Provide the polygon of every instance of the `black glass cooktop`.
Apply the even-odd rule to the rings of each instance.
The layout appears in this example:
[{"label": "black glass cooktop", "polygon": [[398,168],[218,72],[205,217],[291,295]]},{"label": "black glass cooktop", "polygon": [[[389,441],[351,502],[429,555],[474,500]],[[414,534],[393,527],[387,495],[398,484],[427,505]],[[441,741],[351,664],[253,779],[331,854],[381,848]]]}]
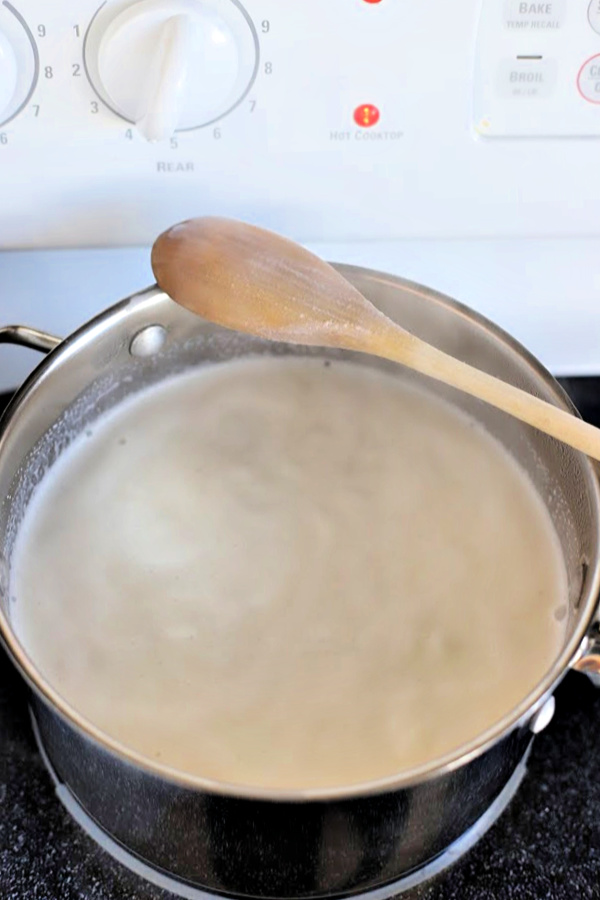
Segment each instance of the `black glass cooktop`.
[{"label": "black glass cooktop", "polygon": [[[498,821],[471,851],[436,880],[402,895],[405,900],[594,900],[600,897],[600,689],[595,689],[584,675],[569,674],[556,693],[556,715],[546,731],[537,737],[520,790]],[[66,813],[54,794],[54,787],[37,751],[28,719],[26,690],[0,649],[0,900],[171,900],[171,894],[148,885],[117,863],[88,838]],[[600,426],[600,378],[564,379],[563,384],[586,419]],[[9,398],[0,394],[0,410]]]}]

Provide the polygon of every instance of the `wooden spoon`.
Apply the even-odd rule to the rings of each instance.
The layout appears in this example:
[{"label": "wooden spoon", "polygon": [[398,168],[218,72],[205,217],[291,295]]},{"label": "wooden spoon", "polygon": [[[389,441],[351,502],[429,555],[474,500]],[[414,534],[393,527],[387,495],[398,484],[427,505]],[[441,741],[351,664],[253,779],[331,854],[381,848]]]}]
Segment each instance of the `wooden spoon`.
[{"label": "wooden spoon", "polygon": [[277,341],[351,349],[393,360],[482,400],[600,461],[600,431],[577,417],[442,352],[393,323],[327,263],[295,243],[266,230],[232,220],[208,217],[189,220],[170,229],[157,238],[152,250],[152,267],[159,286],[177,303],[217,324]]}]

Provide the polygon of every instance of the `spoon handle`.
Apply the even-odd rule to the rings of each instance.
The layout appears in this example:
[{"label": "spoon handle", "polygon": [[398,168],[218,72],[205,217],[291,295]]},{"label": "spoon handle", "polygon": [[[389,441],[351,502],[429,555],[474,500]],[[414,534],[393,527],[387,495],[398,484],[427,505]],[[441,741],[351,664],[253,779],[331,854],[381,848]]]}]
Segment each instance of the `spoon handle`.
[{"label": "spoon handle", "polygon": [[403,364],[423,374],[450,385],[495,407],[600,461],[600,429],[585,422],[576,416],[449,355],[399,328],[393,328],[380,333],[371,332],[369,352]]}]

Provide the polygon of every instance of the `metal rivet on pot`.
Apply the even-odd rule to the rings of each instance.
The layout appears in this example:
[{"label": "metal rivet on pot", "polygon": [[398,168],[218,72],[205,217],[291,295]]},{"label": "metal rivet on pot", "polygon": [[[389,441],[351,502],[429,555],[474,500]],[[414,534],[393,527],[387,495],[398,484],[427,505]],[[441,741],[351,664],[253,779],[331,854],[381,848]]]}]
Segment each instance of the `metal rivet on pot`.
[{"label": "metal rivet on pot", "polygon": [[145,357],[152,356],[160,350],[165,342],[167,335],[166,329],[162,325],[156,324],[143,327],[131,340],[129,347],[130,354],[137,357]]},{"label": "metal rivet on pot", "polygon": [[529,726],[532,733],[537,734],[546,728],[552,719],[555,711],[555,699],[553,695],[548,698],[534,715]]}]

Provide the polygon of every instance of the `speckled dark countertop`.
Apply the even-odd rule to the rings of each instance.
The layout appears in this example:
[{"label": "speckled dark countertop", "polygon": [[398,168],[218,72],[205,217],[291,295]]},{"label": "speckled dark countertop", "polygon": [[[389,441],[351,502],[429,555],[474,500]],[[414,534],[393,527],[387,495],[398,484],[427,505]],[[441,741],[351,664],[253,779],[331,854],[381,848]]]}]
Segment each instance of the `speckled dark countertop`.
[{"label": "speckled dark countertop", "polygon": [[[551,725],[535,741],[524,782],[508,809],[470,853],[435,881],[402,895],[405,900],[589,900],[600,899],[600,690],[595,689],[584,675],[569,674],[556,693],[557,709]],[[0,900],[170,900],[172,895],[147,885],[109,858],[73,823],[54,795],[53,786],[37,752],[29,724],[26,691],[0,649]],[[600,426],[600,379],[569,379],[564,382],[584,416]]]}]

